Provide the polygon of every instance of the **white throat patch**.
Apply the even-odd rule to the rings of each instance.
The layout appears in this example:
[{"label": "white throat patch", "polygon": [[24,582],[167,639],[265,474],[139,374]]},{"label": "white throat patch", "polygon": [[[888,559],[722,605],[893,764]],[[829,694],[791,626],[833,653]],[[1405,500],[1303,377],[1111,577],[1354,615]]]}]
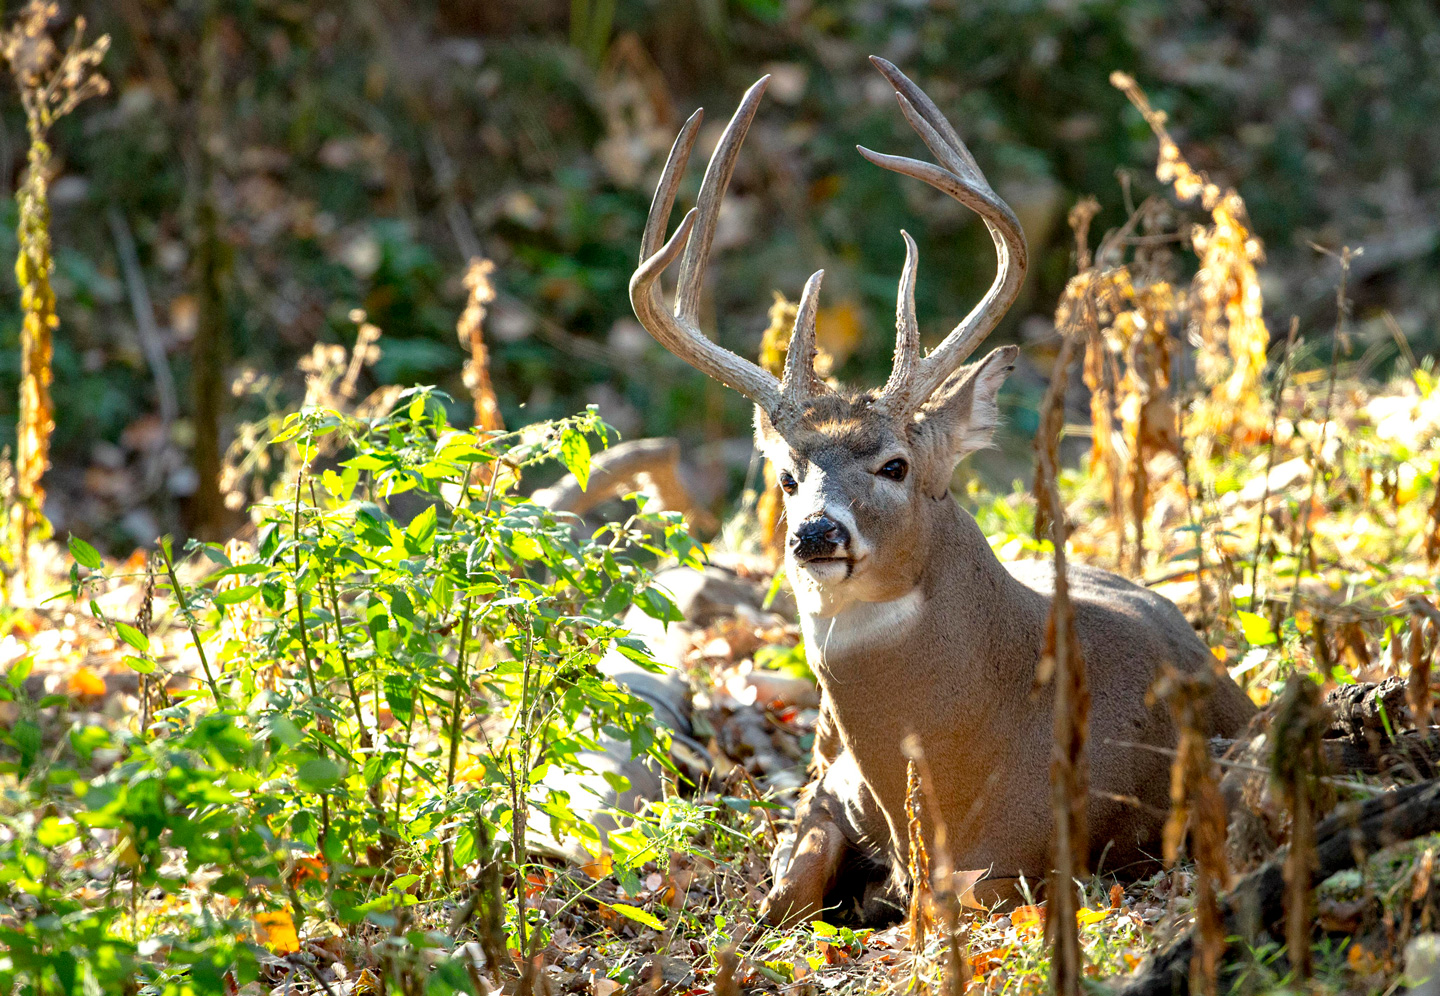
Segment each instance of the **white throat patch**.
[{"label": "white throat patch", "polygon": [[882,602],[851,602],[833,615],[826,616],[802,611],[801,621],[807,652],[814,664],[826,669],[829,661],[849,656],[904,637],[917,620],[924,605],[924,595],[918,587],[899,599]]}]

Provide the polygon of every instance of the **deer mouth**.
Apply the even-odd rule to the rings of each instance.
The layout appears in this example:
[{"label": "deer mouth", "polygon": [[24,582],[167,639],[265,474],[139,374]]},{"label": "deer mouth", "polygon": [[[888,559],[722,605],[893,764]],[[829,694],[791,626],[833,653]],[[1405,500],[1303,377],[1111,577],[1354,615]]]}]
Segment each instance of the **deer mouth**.
[{"label": "deer mouth", "polygon": [[817,580],[834,580],[835,569],[843,565],[844,569],[843,577],[837,580],[847,580],[853,575],[855,567],[858,561],[855,557],[840,555],[808,558],[799,562],[799,567],[817,576]]}]

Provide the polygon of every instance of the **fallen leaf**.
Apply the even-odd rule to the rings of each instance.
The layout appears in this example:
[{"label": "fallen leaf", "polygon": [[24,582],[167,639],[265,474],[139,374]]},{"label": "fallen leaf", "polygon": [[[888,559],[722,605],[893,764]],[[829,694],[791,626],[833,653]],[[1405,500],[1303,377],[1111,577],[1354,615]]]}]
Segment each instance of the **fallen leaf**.
[{"label": "fallen leaf", "polygon": [[609,876],[613,870],[613,857],[608,853],[603,853],[598,857],[580,866],[582,871],[591,878],[598,881]]},{"label": "fallen leaf", "polygon": [[1109,898],[1111,909],[1118,910],[1122,907],[1124,896],[1124,889],[1119,883],[1115,883],[1111,888],[1109,894]]},{"label": "fallen leaf", "polygon": [[1083,908],[1077,911],[1077,923],[1082,926],[1092,925],[1105,919],[1111,914],[1112,910],[1108,908],[1102,909],[1093,909]]},{"label": "fallen leaf", "polygon": [[607,978],[597,978],[592,979],[591,988],[594,996],[611,996],[622,987],[621,983],[615,980]]},{"label": "fallen leaf", "polygon": [[1011,922],[1018,932],[1034,934],[1043,930],[1045,919],[1045,909],[1043,905],[1020,906],[1010,913]]},{"label": "fallen leaf", "polygon": [[69,678],[67,682],[67,691],[69,695],[77,697],[100,697],[106,693],[107,687],[103,678],[90,668],[82,666],[73,674]]},{"label": "fallen leaf", "polygon": [[992,949],[972,955],[969,959],[972,973],[977,976],[982,976],[1002,964],[1004,960],[1012,950],[1009,945]]},{"label": "fallen leaf", "polygon": [[953,889],[958,896],[960,904],[964,907],[983,910],[984,906],[977,901],[974,896],[974,886],[983,879],[987,872],[986,868],[974,870],[963,870],[954,872],[952,877]]},{"label": "fallen leaf", "polygon": [[277,954],[283,955],[297,952],[300,947],[297,931],[290,913],[282,910],[256,914],[254,918],[257,941]]}]

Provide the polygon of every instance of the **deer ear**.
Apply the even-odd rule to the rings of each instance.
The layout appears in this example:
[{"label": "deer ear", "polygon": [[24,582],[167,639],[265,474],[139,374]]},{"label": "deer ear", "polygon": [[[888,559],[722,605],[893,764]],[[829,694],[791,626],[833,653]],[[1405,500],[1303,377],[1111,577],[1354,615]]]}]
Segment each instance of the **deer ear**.
[{"label": "deer ear", "polygon": [[1011,345],[996,349],[979,362],[960,368],[945,381],[917,412],[915,422],[916,441],[948,454],[957,462],[968,454],[991,446],[993,433],[1001,421],[996,397],[1001,385],[1012,370],[1019,352],[1018,347]]}]

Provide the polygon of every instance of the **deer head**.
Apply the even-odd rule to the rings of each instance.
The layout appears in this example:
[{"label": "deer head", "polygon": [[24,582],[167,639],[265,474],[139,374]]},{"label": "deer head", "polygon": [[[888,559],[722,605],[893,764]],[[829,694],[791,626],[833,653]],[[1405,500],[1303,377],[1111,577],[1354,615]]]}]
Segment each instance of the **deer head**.
[{"label": "deer head", "polygon": [[[1027,246],[1015,214],[992,190],[964,143],[933,102],[891,63],[872,56],[872,62],[894,87],[901,112],[932,152],[938,164],[858,149],[874,165],[924,181],[976,211],[986,223],[998,256],[997,276],[983,299],[930,354],[922,356],[914,300],[918,255],[914,240],[902,230],[906,256],[897,294],[897,331],[892,373],[880,390],[831,390],[815,372],[815,322],[823,270],[812,275],[804,286],[782,380],[709,340],[698,327],[701,282],[723,198],[741,145],[768,82],[765,76],[748,90],[724,132],[708,165],[697,203],[666,242],[663,233],[703,115],[699,110],[685,123],[671,151],[653,200],[629,294],[639,321],[667,350],[755,402],[758,443],[777,471],[785,497],[790,575],[806,611],[833,612],[855,601],[890,601],[912,589],[926,557],[930,506],[945,498],[957,460],[988,445],[999,418],[995,397],[1018,352],[1013,345],[996,349],[975,365],[964,363],[1015,300],[1027,267]],[[681,261],[673,313],[661,301],[660,276],[679,256]]]}]

